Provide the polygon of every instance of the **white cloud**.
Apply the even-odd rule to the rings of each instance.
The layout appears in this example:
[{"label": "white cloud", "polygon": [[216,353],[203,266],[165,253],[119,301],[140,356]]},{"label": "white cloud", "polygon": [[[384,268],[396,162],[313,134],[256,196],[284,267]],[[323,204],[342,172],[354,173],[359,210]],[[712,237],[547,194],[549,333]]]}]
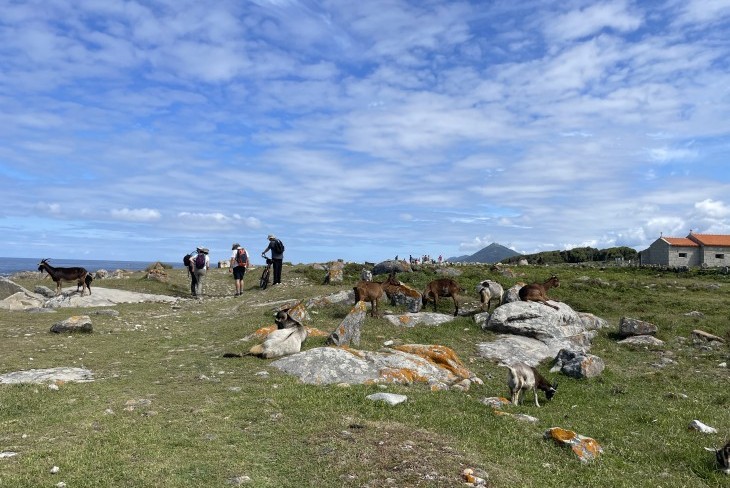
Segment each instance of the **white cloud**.
[{"label": "white cloud", "polygon": [[110,211],[111,216],[116,219],[128,221],[145,222],[151,222],[160,220],[161,214],[158,210],[146,208],[135,209],[124,208],[120,209],[114,209]]},{"label": "white cloud", "polygon": [[699,213],[700,217],[705,217],[715,219],[724,219],[730,217],[730,206],[721,201],[715,201],[711,199],[705,199],[705,200],[695,203],[694,207]]}]

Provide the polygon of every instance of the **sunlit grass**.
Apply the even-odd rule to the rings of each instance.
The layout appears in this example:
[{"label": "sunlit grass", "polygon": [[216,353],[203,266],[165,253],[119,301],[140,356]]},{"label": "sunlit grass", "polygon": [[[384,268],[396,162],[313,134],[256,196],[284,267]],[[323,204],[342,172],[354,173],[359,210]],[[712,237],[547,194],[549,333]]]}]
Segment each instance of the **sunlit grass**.
[{"label": "sunlit grass", "polygon": [[[557,396],[538,409],[529,401],[506,410],[538,417],[537,425],[497,416],[479,400],[487,396],[506,396],[506,370],[477,356],[477,344],[496,337],[478,328],[468,316],[437,327],[396,328],[383,319],[367,317],[362,329],[362,348],[377,350],[389,339],[405,343],[441,344],[453,348],[466,365],[485,381],[468,392],[432,392],[425,385],[391,385],[386,390],[407,395],[409,401],[393,408],[364,398],[381,389],[376,386],[306,386],[256,358],[222,359],[222,352],[246,350],[251,344],[240,340],[262,326],[271,325],[276,304],[290,298],[307,298],[353,287],[362,266],[348,264],[343,285],[323,285],[324,272],[307,266],[284,267],[284,286],[263,291],[255,287],[260,268],[247,275],[244,296],[234,299],[232,278],[223,270],[210,270],[204,301],[185,300],[176,305],[150,303],[116,305],[120,316],[92,315],[93,335],[59,335],[48,332],[53,323],[74,314],[90,314],[90,309],[62,309],[53,314],[0,311],[0,372],[73,365],[90,369],[97,380],[88,384],[62,384],[56,392],[43,385],[0,385],[0,451],[18,451],[20,455],[0,460],[0,487],[53,486],[61,480],[74,487],[126,486],[155,487],[228,486],[247,478],[249,486],[460,486],[460,472],[466,467],[484,469],[494,486],[665,486],[727,486],[728,478],[715,470],[713,456],[703,447],[717,447],[730,436],[730,372],[718,365],[730,359],[728,345],[709,347],[692,343],[691,330],[700,329],[728,339],[728,276],[697,272],[681,274],[621,268],[517,267],[509,279],[486,267],[466,266],[457,279],[466,290],[465,302],[476,305],[475,285],[484,278],[498,279],[506,288],[519,281],[542,281],[557,273],[563,285],[548,294],[580,311],[593,313],[607,320],[612,328],[600,331],[591,351],[606,362],[601,377],[578,381],[540,369],[560,383]],[[597,461],[583,465],[570,451],[542,439],[543,431],[557,425],[597,439],[605,450]],[[616,327],[624,315],[656,323],[665,346],[659,350],[631,349],[617,344]],[[98,280],[91,285],[187,297],[189,286],[183,270],[169,270],[169,283],[151,282],[140,272],[122,280]],[[329,333],[352,306],[339,304],[312,311],[309,324]],[[419,289],[438,274],[430,270],[398,277]],[[686,428],[694,418],[719,429],[719,434],[704,435]],[[309,338],[304,348],[324,346],[324,338]],[[445,299],[438,310],[451,314],[453,303]],[[27,280],[21,284],[31,289],[42,280]],[[684,315],[691,311],[703,312],[700,318]],[[382,310],[399,311],[396,307],[384,304]],[[60,467],[59,474],[49,474],[53,465]]]}]

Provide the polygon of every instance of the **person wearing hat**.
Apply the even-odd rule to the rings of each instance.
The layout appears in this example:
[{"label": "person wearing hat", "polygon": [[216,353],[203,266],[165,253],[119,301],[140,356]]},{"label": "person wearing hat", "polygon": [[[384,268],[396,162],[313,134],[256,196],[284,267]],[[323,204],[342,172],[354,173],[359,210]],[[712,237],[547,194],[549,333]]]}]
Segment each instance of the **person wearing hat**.
[{"label": "person wearing hat", "polygon": [[232,273],[235,281],[235,296],[239,296],[242,295],[243,287],[243,282],[246,270],[249,265],[249,260],[247,252],[239,243],[232,243],[232,254],[230,260],[229,272]]},{"label": "person wearing hat", "polygon": [[281,276],[283,261],[284,246],[281,240],[277,239],[275,235],[269,233],[268,237],[269,243],[267,248],[262,253],[262,257],[266,258],[266,252],[271,251],[271,258],[273,262],[273,266],[274,276],[272,285],[276,285],[281,283]]},{"label": "person wearing hat", "polygon": [[202,297],[202,290],[203,280],[210,266],[209,257],[208,255],[209,251],[206,247],[199,247],[196,249],[197,253],[196,259],[191,259],[191,263],[193,263],[193,274],[196,282],[195,285],[195,295],[198,299]]}]

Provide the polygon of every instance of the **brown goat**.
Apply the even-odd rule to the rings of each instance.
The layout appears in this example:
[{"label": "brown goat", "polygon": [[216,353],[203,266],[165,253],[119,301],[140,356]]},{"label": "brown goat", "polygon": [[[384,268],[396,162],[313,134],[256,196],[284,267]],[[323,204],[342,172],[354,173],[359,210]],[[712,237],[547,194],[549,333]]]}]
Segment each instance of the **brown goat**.
[{"label": "brown goat", "polygon": [[48,258],[42,260],[39,264],[38,269],[41,273],[45,270],[56,284],[56,295],[60,294],[62,286],[62,281],[76,282],[81,287],[81,295],[84,296],[84,288],[88,289],[90,295],[91,293],[89,284],[91,280],[87,280],[88,273],[87,270],[81,267],[74,267],[66,268],[60,267],[56,268],[47,263]]},{"label": "brown goat", "polygon": [[356,305],[360,301],[368,301],[371,305],[371,316],[379,315],[378,301],[385,292],[386,296],[394,287],[401,285],[401,282],[394,278],[394,273],[391,273],[387,279],[383,282],[379,282],[362,280],[357,283],[353,289],[355,294],[355,301]]},{"label": "brown goat", "polygon": [[422,304],[424,307],[427,305],[428,301],[432,299],[434,303],[434,311],[436,311],[439,297],[450,297],[454,300],[455,309],[454,316],[458,316],[459,306],[459,293],[465,291],[457,282],[449,278],[441,278],[429,282],[426,287],[422,296]]},{"label": "brown goat", "polygon": [[548,303],[547,290],[554,287],[559,287],[560,283],[557,276],[553,276],[543,283],[533,283],[523,286],[519,291],[519,296],[522,301],[533,301],[542,303],[557,310],[560,308]]}]

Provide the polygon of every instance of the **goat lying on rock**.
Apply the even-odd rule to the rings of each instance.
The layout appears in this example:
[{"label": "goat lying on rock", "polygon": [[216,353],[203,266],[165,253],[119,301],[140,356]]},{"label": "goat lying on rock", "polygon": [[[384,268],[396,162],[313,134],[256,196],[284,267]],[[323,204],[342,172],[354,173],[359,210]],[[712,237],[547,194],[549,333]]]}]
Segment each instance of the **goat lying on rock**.
[{"label": "goat lying on rock", "polygon": [[542,303],[557,310],[560,308],[548,303],[547,290],[554,287],[559,287],[560,283],[557,276],[553,276],[543,283],[533,283],[523,286],[519,291],[519,296],[522,301],[533,301]]},{"label": "goat lying on rock", "polygon": [[534,392],[535,406],[540,407],[538,400],[537,389],[544,390],[547,400],[551,400],[557,389],[557,382],[551,384],[534,368],[522,362],[517,362],[510,365],[501,365],[509,368],[508,384],[511,394],[511,402],[516,405],[521,403],[521,398],[524,399],[524,392],[531,390]]},{"label": "goat lying on rock", "polygon": [[77,282],[77,285],[82,287],[81,291],[81,295],[84,296],[84,288],[89,289],[89,296],[91,293],[89,284],[92,281],[88,279],[89,275],[86,269],[82,267],[60,267],[56,268],[48,264],[48,258],[41,260],[38,266],[38,271],[43,272],[45,270],[56,284],[56,295],[61,294],[62,283],[63,281],[72,282]]},{"label": "goat lying on rock", "polygon": [[436,311],[439,297],[450,297],[454,300],[455,309],[454,316],[458,316],[459,306],[459,293],[465,291],[455,280],[448,278],[439,278],[428,283],[422,296],[422,305],[425,307],[429,300],[433,299],[434,305],[434,312]]}]

